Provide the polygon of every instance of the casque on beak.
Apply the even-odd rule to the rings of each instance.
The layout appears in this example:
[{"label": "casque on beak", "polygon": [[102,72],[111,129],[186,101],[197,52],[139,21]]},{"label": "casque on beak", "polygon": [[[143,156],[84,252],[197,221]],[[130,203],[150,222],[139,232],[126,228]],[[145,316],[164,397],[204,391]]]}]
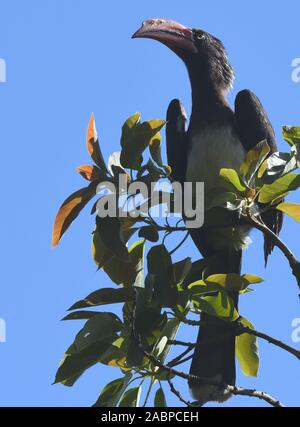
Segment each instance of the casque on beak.
[{"label": "casque on beak", "polygon": [[173,50],[181,50],[188,51],[196,53],[197,50],[194,44],[193,33],[191,29],[184,26],[174,21],[163,19],[155,18],[157,19],[149,19],[144,21],[140,29],[133,34],[132,38],[146,38],[153,39],[159,41],[167,46]]}]

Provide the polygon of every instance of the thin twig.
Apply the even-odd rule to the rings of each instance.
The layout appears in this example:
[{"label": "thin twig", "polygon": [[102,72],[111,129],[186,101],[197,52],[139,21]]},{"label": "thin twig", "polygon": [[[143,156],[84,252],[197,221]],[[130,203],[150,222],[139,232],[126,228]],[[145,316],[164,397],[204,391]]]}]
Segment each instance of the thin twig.
[{"label": "thin twig", "polygon": [[188,356],[187,357],[180,360],[172,365],[174,367],[182,364],[192,359],[193,358],[193,354],[192,354]]},{"label": "thin twig", "polygon": [[276,234],[271,230],[264,224],[252,216],[252,215],[249,209],[247,211],[247,216],[250,223],[254,227],[259,230],[263,233],[271,238],[275,246],[278,247],[285,256],[289,263],[293,273],[297,281],[297,284],[300,290],[300,262],[291,251]]},{"label": "thin twig", "polygon": [[168,383],[170,387],[171,392],[175,395],[176,395],[178,399],[188,407],[192,407],[194,406],[191,402],[184,399],[181,394],[174,386],[174,385],[170,379],[167,379]]},{"label": "thin twig", "polygon": [[[239,322],[233,322],[232,325],[232,329],[227,331],[236,335],[240,335],[244,333],[247,333],[262,339],[288,352],[293,355],[300,361],[300,351],[286,344],[279,340],[268,335],[264,333],[250,328],[245,326]],[[201,321],[196,321],[184,318],[180,318],[181,321],[186,324],[192,326],[200,326],[205,323]],[[224,320],[224,322],[228,323],[228,327],[230,324]]]},{"label": "thin twig", "polygon": [[144,407],[145,407],[148,401],[151,391],[152,387],[154,383],[154,382],[151,378],[150,383],[145,399],[143,406]]},{"label": "thin twig", "polygon": [[268,403],[272,406],[277,407],[285,407],[278,399],[276,399],[264,392],[256,390],[251,390],[239,387],[223,384],[218,381],[187,374],[165,365],[161,362],[154,356],[145,350],[140,342],[138,340],[138,344],[141,350],[150,361],[155,365],[171,375],[177,376],[187,380],[202,384],[214,385],[221,388],[225,388],[231,393],[235,395],[241,395],[258,398]]},{"label": "thin twig", "polygon": [[178,346],[188,347],[193,348],[195,347],[195,343],[191,343],[175,340],[168,340],[168,344]]},{"label": "thin twig", "polygon": [[288,352],[293,355],[299,360],[300,360],[300,351],[284,343],[279,340],[269,336],[266,334],[244,326],[240,325],[237,327],[237,331],[236,334],[239,335],[245,333],[255,336],[264,340]]},{"label": "thin twig", "polygon": [[263,400],[271,405],[271,406],[276,407],[284,407],[284,405],[277,399],[264,392],[253,389],[247,389],[239,387],[231,386],[228,387],[228,388],[230,392],[234,395],[238,395],[252,397],[259,398],[257,399]]},{"label": "thin twig", "polygon": [[193,350],[193,347],[188,347],[187,349],[171,361],[168,364],[169,367],[175,366],[180,362],[180,364],[183,363],[181,360],[188,354]]},{"label": "thin twig", "polygon": [[179,244],[171,251],[169,253],[171,256],[184,244],[190,235],[190,234],[188,231],[185,236]]}]

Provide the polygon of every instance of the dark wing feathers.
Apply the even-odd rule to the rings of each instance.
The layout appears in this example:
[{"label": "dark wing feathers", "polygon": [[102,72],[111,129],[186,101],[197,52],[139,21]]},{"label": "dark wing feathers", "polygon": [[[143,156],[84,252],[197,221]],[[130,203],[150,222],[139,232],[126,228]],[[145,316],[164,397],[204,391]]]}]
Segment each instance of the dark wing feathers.
[{"label": "dark wing feathers", "polygon": [[269,119],[260,101],[256,95],[249,90],[244,90],[239,92],[235,101],[235,116],[236,126],[240,140],[247,151],[251,150],[258,143],[266,139],[268,142],[272,153],[277,151],[277,149],[274,131]]},{"label": "dark wing feathers", "polygon": [[185,180],[187,157],[186,130],[185,130],[187,118],[186,113],[182,105],[178,99],[173,99],[169,105],[167,113],[166,135],[168,164],[171,166],[172,170],[171,177],[173,181],[177,181],[183,183]]},{"label": "dark wing feathers", "polygon": [[[269,119],[258,97],[252,92],[248,90],[245,90],[238,93],[235,102],[235,121],[236,127],[240,140],[247,151],[251,150],[255,145],[263,140],[267,140],[271,150],[270,154],[276,152],[277,148],[274,131]],[[283,215],[280,211],[272,210],[262,215],[262,219],[269,228],[278,235],[282,227]],[[274,244],[271,238],[265,235],[264,244],[265,263],[274,248]]]}]

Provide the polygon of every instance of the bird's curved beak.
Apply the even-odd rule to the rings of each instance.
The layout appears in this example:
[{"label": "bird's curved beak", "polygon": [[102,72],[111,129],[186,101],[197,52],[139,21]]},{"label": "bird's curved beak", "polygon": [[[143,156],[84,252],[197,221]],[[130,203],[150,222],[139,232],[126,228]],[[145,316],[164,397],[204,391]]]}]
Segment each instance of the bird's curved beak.
[{"label": "bird's curved beak", "polygon": [[184,26],[174,21],[163,19],[155,18],[157,19],[149,19],[144,21],[140,29],[133,34],[132,38],[146,38],[153,39],[159,41],[174,50],[185,50],[196,53],[197,50],[194,44],[193,33],[191,29]]}]

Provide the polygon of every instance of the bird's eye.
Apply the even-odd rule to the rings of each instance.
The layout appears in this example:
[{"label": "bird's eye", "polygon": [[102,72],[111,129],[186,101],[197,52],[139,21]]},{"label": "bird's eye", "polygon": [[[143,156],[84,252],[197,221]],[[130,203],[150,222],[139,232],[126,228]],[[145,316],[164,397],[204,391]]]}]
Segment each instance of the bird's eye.
[{"label": "bird's eye", "polygon": [[204,40],[205,38],[205,34],[203,33],[197,33],[196,36],[197,39],[200,40]]}]

